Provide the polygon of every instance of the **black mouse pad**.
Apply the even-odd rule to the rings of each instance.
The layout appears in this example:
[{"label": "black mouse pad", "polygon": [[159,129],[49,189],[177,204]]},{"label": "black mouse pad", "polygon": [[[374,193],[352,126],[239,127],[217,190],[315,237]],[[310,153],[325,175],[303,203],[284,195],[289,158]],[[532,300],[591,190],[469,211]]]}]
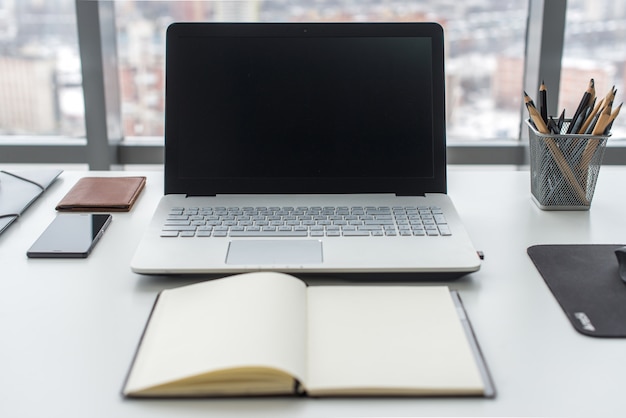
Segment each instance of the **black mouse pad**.
[{"label": "black mouse pad", "polygon": [[527,248],[528,254],[575,329],[585,335],[597,337],[626,337],[626,285],[620,278],[618,272],[618,262],[614,250],[624,245],[538,245]]}]

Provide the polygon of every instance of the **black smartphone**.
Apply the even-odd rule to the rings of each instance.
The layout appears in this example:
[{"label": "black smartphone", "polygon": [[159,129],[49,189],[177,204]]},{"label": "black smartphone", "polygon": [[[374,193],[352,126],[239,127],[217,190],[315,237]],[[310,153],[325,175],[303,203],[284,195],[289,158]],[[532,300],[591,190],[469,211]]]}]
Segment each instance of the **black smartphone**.
[{"label": "black smartphone", "polygon": [[58,214],[57,216],[40,236],[26,253],[29,258],[86,258],[102,235],[112,219],[111,214],[73,214]]}]

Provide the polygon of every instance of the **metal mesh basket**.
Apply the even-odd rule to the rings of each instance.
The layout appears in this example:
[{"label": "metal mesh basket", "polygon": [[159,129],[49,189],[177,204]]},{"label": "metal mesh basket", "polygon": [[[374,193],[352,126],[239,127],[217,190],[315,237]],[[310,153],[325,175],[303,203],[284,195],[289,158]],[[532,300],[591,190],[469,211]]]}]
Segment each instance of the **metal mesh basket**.
[{"label": "metal mesh basket", "polygon": [[[577,134],[543,134],[537,131],[527,119],[529,128],[531,183],[531,191],[534,201],[541,209],[550,210],[588,210],[591,204],[608,136],[597,136]],[[561,132],[566,132],[570,121],[564,122]]]}]

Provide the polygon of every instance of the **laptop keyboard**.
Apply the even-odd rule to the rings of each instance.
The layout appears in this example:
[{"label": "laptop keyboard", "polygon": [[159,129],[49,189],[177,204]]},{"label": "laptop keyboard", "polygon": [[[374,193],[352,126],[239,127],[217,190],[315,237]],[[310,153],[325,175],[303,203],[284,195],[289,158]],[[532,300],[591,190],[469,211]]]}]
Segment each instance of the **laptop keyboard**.
[{"label": "laptop keyboard", "polygon": [[168,215],[161,232],[161,237],[353,237],[376,236],[382,237],[399,236],[450,236],[451,232],[442,210],[437,207],[410,206],[396,207],[358,207],[205,207],[173,208]]}]

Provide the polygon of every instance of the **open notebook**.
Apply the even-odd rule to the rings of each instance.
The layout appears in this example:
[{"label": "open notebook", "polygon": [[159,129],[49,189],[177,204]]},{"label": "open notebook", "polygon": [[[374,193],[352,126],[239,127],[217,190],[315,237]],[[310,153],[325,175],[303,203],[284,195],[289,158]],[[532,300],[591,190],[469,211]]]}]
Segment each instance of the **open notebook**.
[{"label": "open notebook", "polygon": [[137,273],[228,273],[261,270],[307,273],[366,273],[376,272],[421,273],[421,277],[456,277],[479,269],[480,261],[446,191],[446,167],[443,29],[435,23],[175,23],[167,31],[166,72],[165,193],[130,265]]},{"label": "open notebook", "polygon": [[162,291],[158,296],[123,389],[123,395],[130,397],[195,397],[281,395],[306,394],[310,396],[434,396],[495,396],[495,388],[458,295],[444,286],[309,286],[292,276],[273,272],[258,272],[233,276]]}]

